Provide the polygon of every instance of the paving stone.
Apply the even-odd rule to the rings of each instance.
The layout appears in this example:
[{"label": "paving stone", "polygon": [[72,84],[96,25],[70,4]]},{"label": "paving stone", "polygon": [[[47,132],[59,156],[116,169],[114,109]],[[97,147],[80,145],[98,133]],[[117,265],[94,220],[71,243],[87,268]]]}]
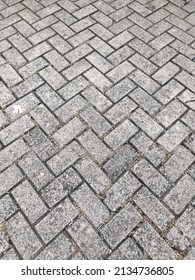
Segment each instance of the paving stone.
[{"label": "paving stone", "polygon": [[54,90],[56,90],[63,86],[66,82],[64,78],[50,66],[48,66],[48,67],[40,71],[40,75],[41,75],[43,79],[45,79]]},{"label": "paving stone", "polygon": [[176,100],[174,100],[171,102],[162,110],[156,115],[156,119],[164,126],[167,128],[168,127],[182,115],[187,109],[183,104]]},{"label": "paving stone", "polygon": [[[150,60],[156,64],[160,67],[162,67],[164,65],[175,56],[176,56],[177,52],[172,48],[168,46],[167,46],[161,50],[150,59]],[[176,62],[176,64],[178,63],[174,60],[172,61]],[[177,55],[176,59],[178,57]]]},{"label": "paving stone", "polygon": [[130,204],[128,204],[128,205],[113,217],[101,230],[101,232],[104,237],[112,248],[114,248],[132,231],[142,219],[141,215],[137,212],[135,208]]},{"label": "paving stone", "polygon": [[15,250],[13,248],[9,250],[5,253],[3,255],[0,259],[3,260],[19,260],[19,259],[18,255],[17,255]]},{"label": "paving stone", "polygon": [[21,136],[34,127],[35,125],[32,121],[28,116],[24,116],[22,117],[11,124],[9,125],[0,132],[0,139],[4,145],[7,145]]},{"label": "paving stone", "polygon": [[56,207],[43,218],[35,227],[37,231],[45,243],[47,243],[66,227],[67,227],[71,220],[72,221],[76,217],[78,213],[76,209],[73,205],[68,198]]},{"label": "paving stone", "polygon": [[0,254],[1,254],[9,248],[9,244],[1,232],[0,235]]},{"label": "paving stone", "polygon": [[183,117],[182,119],[188,126],[194,130],[195,130],[195,123],[194,125],[195,117],[195,113],[191,110],[189,110]]},{"label": "paving stone", "polygon": [[195,153],[195,134],[192,134],[189,138],[188,140],[187,138],[187,141],[185,143],[186,146]]},{"label": "paving stone", "polygon": [[0,76],[5,83],[10,87],[11,87],[21,82],[22,80],[22,79],[12,67],[7,63],[8,64],[1,65],[0,68]]},{"label": "paving stone", "polygon": [[0,199],[0,223],[2,223],[9,218],[16,212],[18,208],[14,202],[9,195],[5,195],[4,197]]},{"label": "paving stone", "polygon": [[95,52],[91,53],[91,54],[87,56],[87,60],[94,66],[99,69],[102,73],[105,73],[112,69],[112,64],[110,63],[103,57],[96,52]]},{"label": "paving stone", "polygon": [[59,71],[60,71],[69,66],[69,65],[68,61],[63,58],[64,57],[60,55],[56,50],[53,50],[49,52],[44,55],[44,57],[48,60],[51,65]]},{"label": "paving stone", "polygon": [[19,161],[19,165],[27,175],[30,179],[35,185],[37,190],[39,190],[46,185],[51,181],[53,177],[49,171],[40,160],[34,153],[30,153]]},{"label": "paving stone", "polygon": [[89,63],[84,59],[81,60],[75,63],[66,69],[63,73],[63,75],[64,75],[66,79],[71,80],[75,78],[80,75],[86,71],[90,68],[91,68],[91,64]]},{"label": "paving stone", "polygon": [[113,186],[106,192],[106,196],[104,200],[104,201],[112,211],[116,211],[128,198],[132,196],[135,191],[141,186],[141,184],[130,172],[126,172],[125,174],[121,176]]},{"label": "paving stone", "polygon": [[188,253],[185,258],[185,260],[194,260],[195,256],[195,249],[193,246]]},{"label": "paving stone", "polygon": [[171,243],[175,247],[180,250],[184,250],[187,248],[185,247],[189,247],[190,244],[187,238],[185,238],[187,237],[182,235],[182,234],[177,228],[173,227],[172,227],[168,234],[166,235],[168,236],[166,236],[169,241],[169,243]]},{"label": "paving stone", "polygon": [[8,233],[11,240],[22,257],[24,259],[32,259],[33,255],[42,247],[41,243],[36,235],[29,225],[28,223],[20,212],[19,212],[10,219],[6,227],[6,229]]},{"label": "paving stone", "polygon": [[51,47],[47,42],[43,42],[38,45],[30,49],[25,52],[24,51],[24,56],[29,60],[27,61],[31,61],[41,56],[45,53],[49,51],[50,49],[51,51]]},{"label": "paving stone", "polygon": [[138,191],[133,198],[134,201],[141,210],[155,223],[158,228],[162,230],[166,228],[167,226],[174,218],[173,214],[150,192],[146,187],[143,187],[139,190]]},{"label": "paving stone", "polygon": [[55,174],[55,175],[59,175],[61,173],[67,168],[69,167],[74,163],[81,157],[85,154],[84,153],[80,146],[77,142],[73,141],[61,151],[57,154],[55,155],[48,161],[47,162],[48,165]]},{"label": "paving stone", "polygon": [[103,163],[108,157],[110,153],[110,151],[108,147],[90,130],[89,130],[85,132],[78,138],[79,141],[82,145],[95,159],[98,163]]},{"label": "paving stone", "polygon": [[15,99],[15,98],[6,86],[1,82],[0,83],[0,105],[3,109],[4,108],[14,101]]},{"label": "paving stone", "polygon": [[107,132],[107,131],[111,129],[111,126],[107,120],[101,115],[92,107],[89,107],[83,111],[80,115],[97,134],[101,136]]},{"label": "paving stone", "polygon": [[8,120],[5,115],[1,110],[0,113],[0,128],[4,128],[6,124],[7,125],[8,124]]},{"label": "paving stone", "polygon": [[[87,184],[83,184],[83,185],[79,187],[79,189],[74,192],[71,196],[84,213],[93,224],[97,227],[101,226],[108,219],[110,214],[108,210],[104,204],[101,201],[92,191]],[[85,200],[81,199],[85,196]]]},{"label": "paving stone", "polygon": [[152,259],[161,260],[167,260],[176,259],[177,257],[175,253],[157,232],[148,224],[144,224],[135,232],[134,236],[139,243],[150,256]]},{"label": "paving stone", "polygon": [[185,176],[181,178],[174,188],[168,193],[164,199],[165,203],[177,214],[180,214],[185,207],[191,200],[194,196],[194,179],[187,174]]},{"label": "paving stone", "polygon": [[136,159],[137,153],[135,149],[130,145],[126,144],[126,145],[120,148],[116,153],[103,167],[107,174],[114,180],[124,172],[132,162]]},{"label": "paving stone", "polygon": [[107,247],[103,241],[86,219],[83,217],[81,217],[75,221],[68,229],[68,231],[71,236],[77,243],[81,249],[88,259],[92,260],[93,259],[103,259],[106,254],[108,254],[109,249]]},{"label": "paving stone", "polygon": [[54,36],[48,40],[51,45],[62,55],[66,54],[68,52],[73,49],[72,48],[71,45],[66,42],[67,41],[63,39],[58,35],[56,35]]},{"label": "paving stone", "polygon": [[132,170],[146,185],[146,186],[158,196],[162,196],[162,194],[166,192],[170,186],[169,185],[168,181],[147,161],[144,158],[134,165],[134,166]]},{"label": "paving stone", "polygon": [[157,166],[165,159],[166,155],[164,151],[143,132],[140,132],[136,134],[130,141],[136,148],[137,149],[155,166]]},{"label": "paving stone", "polygon": [[32,223],[36,222],[47,210],[47,209],[43,202],[28,181],[25,181],[18,186],[12,191],[12,194],[21,208],[24,212],[25,214]]},{"label": "paving stone", "polygon": [[20,158],[26,153],[30,150],[29,149],[25,142],[21,139],[18,139],[2,150],[0,152],[0,169],[1,171],[6,168]]},{"label": "paving stone", "polygon": [[195,110],[194,93],[190,91],[187,89],[183,91],[178,97],[179,100],[181,101],[187,106],[193,110]]},{"label": "paving stone", "polygon": [[123,62],[117,66],[112,70],[108,73],[106,75],[112,82],[116,83],[120,81],[121,79],[125,77],[129,74],[134,70],[135,70],[134,66],[130,63],[127,61],[125,61]]},{"label": "paving stone", "polygon": [[160,169],[163,174],[170,180],[174,182],[180,177],[183,173],[193,162],[195,158],[191,152],[185,148],[181,146],[175,152],[164,165]]},{"label": "paving stone", "polygon": [[61,175],[55,179],[48,186],[41,190],[41,194],[44,199],[50,207],[52,207],[61,200],[71,193],[81,184],[82,180],[72,168],[70,168]]},{"label": "paving stone", "polygon": [[109,258],[109,260],[137,260],[141,259],[143,254],[137,245],[132,239],[128,238],[117,250],[113,252]]},{"label": "paving stone", "polygon": [[137,127],[128,120],[125,120],[123,123],[118,126],[112,131],[104,138],[105,142],[113,149],[115,150],[116,149],[126,142],[138,131]]},{"label": "paving stone", "polygon": [[103,92],[107,90],[110,86],[111,88],[112,83],[96,69],[95,68],[91,68],[93,69],[88,70],[84,75],[88,80],[96,86],[99,90]]},{"label": "paving stone", "polygon": [[167,151],[171,152],[173,150],[188,136],[190,132],[189,128],[184,125],[179,121],[178,121],[170,128],[159,138],[157,142],[164,147]]},{"label": "paving stone", "polygon": [[94,106],[101,112],[102,112],[109,108],[112,104],[102,93],[95,88],[96,87],[90,86],[92,87],[89,87],[85,90],[82,93],[83,96]]},{"label": "paving stone", "polygon": [[53,134],[52,138],[53,140],[60,148],[67,144],[75,138],[76,136],[80,134],[85,130],[86,126],[76,117],[75,117],[56,132]]},{"label": "paving stone", "polygon": [[27,61],[23,57],[15,48],[11,48],[11,49],[6,50],[3,54],[7,62],[9,62],[11,66],[12,66],[16,69],[17,69],[23,66]]},{"label": "paving stone", "polygon": [[35,120],[42,128],[47,134],[52,134],[57,130],[59,126],[59,122],[58,121],[53,115],[45,106],[41,104],[33,110],[31,111],[31,115]]},{"label": "paving stone", "polygon": [[75,165],[76,168],[79,172],[93,189],[97,193],[99,193],[105,189],[110,183],[110,181],[106,174],[99,168],[97,164],[93,162],[90,158],[86,157],[83,159]]},{"label": "paving stone", "polygon": [[96,37],[89,41],[90,46],[91,46],[102,55],[105,56],[106,56],[112,53],[115,50],[112,47],[100,38],[98,37]]},{"label": "paving stone", "polygon": [[169,81],[179,70],[179,67],[178,67],[174,64],[170,62],[167,63],[167,64],[163,66],[160,70],[153,75],[153,78],[163,85]]},{"label": "paving stone", "polygon": [[141,109],[139,107],[130,117],[130,119],[137,125],[145,132],[154,140],[155,139],[163,132],[163,128],[156,122],[147,114]]},{"label": "paving stone", "polygon": [[156,53],[154,49],[153,49],[147,44],[146,44],[141,40],[137,38],[134,39],[129,42],[129,46],[136,50],[136,51],[142,55],[146,58],[149,58]]},{"label": "paving stone", "polygon": [[44,249],[36,258],[36,260],[67,260],[70,256],[74,254],[76,250],[76,246],[63,234],[60,234],[57,238]]},{"label": "paving stone", "polygon": [[86,44],[82,44],[84,45],[79,46],[65,55],[65,58],[72,63],[74,63],[79,60],[86,56],[88,54],[92,52],[92,48]]}]

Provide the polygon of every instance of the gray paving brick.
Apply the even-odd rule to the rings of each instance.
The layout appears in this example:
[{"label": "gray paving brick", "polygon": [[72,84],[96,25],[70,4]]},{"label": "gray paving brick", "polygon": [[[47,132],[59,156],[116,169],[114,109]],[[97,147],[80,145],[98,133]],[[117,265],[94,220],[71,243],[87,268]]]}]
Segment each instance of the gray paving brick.
[{"label": "gray paving brick", "polygon": [[0,254],[1,254],[9,248],[9,244],[1,232],[0,235]]},{"label": "gray paving brick", "polygon": [[83,159],[75,165],[76,168],[79,172],[93,189],[94,189],[96,193],[98,193],[102,191],[110,184],[110,180],[104,172],[99,168],[97,164],[93,162],[90,158],[86,157]]},{"label": "gray paving brick", "polygon": [[65,24],[63,24],[60,22],[59,22],[54,25],[59,26],[64,26],[64,29],[69,30],[69,35],[68,34],[68,36],[62,32],[61,34],[60,30],[58,31],[56,32],[59,32],[64,38],[63,33],[65,36],[70,37],[69,36],[70,35],[72,34],[74,34],[72,30],[68,28],[70,27],[67,26],[71,25],[71,24],[76,22],[76,18],[74,17],[70,14],[64,10],[61,10],[54,14]]},{"label": "gray paving brick", "polygon": [[76,117],[75,117],[56,132],[52,135],[52,138],[55,143],[60,147],[62,147],[67,144],[71,141],[78,135],[80,134],[85,130],[86,126]]},{"label": "gray paving brick", "polygon": [[93,65],[97,68],[103,73],[105,73],[112,69],[112,67],[111,63],[110,63],[103,57],[96,52],[93,52],[93,53],[88,56],[87,55],[87,60]]},{"label": "gray paving brick", "polygon": [[4,113],[0,110],[0,128],[2,128],[9,123],[8,122],[8,121]]},{"label": "gray paving brick", "polygon": [[1,108],[5,108],[7,106],[15,100],[15,98],[12,94],[10,90],[1,82],[0,83],[0,104]]},{"label": "gray paving brick", "polygon": [[195,158],[191,152],[185,148],[181,146],[175,152],[164,165],[160,169],[163,174],[170,180],[172,181],[176,181],[193,162],[195,159]]},{"label": "gray paving brick", "polygon": [[56,109],[64,103],[63,99],[48,85],[46,84],[40,87],[36,90],[36,94],[52,111]]},{"label": "gray paving brick", "polygon": [[87,30],[84,30],[76,34],[70,38],[69,37],[68,41],[72,46],[77,47],[83,43],[89,40],[93,37],[94,37],[94,35],[90,30],[86,29]]},{"label": "gray paving brick", "polygon": [[164,199],[165,202],[176,214],[180,214],[181,212],[191,200],[194,196],[195,195],[194,190],[194,179],[187,174],[185,176],[181,178],[174,188],[168,193]]},{"label": "gray paving brick", "polygon": [[0,139],[4,145],[7,145],[18,138],[24,134],[36,125],[32,122],[32,121],[28,116],[24,116],[17,120],[13,123],[9,125],[0,132]]},{"label": "gray paving brick", "polygon": [[30,150],[29,149],[25,142],[21,139],[18,139],[2,150],[0,152],[0,169],[1,171],[6,168],[21,157],[26,153]]},{"label": "gray paving brick", "polygon": [[14,48],[9,48],[11,49],[6,50],[3,54],[6,60],[7,61],[9,62],[11,66],[12,66],[16,69],[17,69],[21,67],[27,62],[21,54]]},{"label": "gray paving brick", "polygon": [[9,195],[5,195],[4,197],[0,199],[0,223],[2,223],[16,212],[18,208],[17,207],[16,205]]},{"label": "gray paving brick", "polygon": [[85,132],[78,138],[79,141],[85,148],[95,159],[98,163],[103,163],[108,157],[110,153],[110,151],[108,147],[90,130],[89,130]]},{"label": "gray paving brick", "polygon": [[42,128],[47,134],[52,134],[56,131],[59,126],[59,122],[58,121],[53,115],[45,106],[41,104],[33,110],[31,111],[31,115],[35,120]]},{"label": "gray paving brick", "polygon": [[63,74],[67,80],[72,80],[82,74],[90,68],[92,67],[90,63],[89,63],[84,59],[81,60],[75,63],[66,69],[63,73]]},{"label": "gray paving brick", "polygon": [[183,116],[182,120],[190,127],[194,130],[195,130],[195,125],[194,123],[195,119],[195,115],[194,111],[190,110]]},{"label": "gray paving brick", "polygon": [[107,247],[103,241],[86,219],[83,217],[81,217],[75,221],[68,229],[68,231],[71,236],[77,243],[81,249],[88,259],[92,260],[95,259],[103,259],[103,258],[108,252],[109,251]]},{"label": "gray paving brick", "polygon": [[129,74],[134,70],[135,70],[134,66],[130,63],[127,61],[125,61],[123,62],[117,66],[108,73],[106,75],[112,82],[116,83],[120,81],[121,79],[125,77]]},{"label": "gray paving brick", "polygon": [[56,70],[60,71],[69,66],[69,64],[67,60],[63,58],[64,57],[60,55],[56,50],[53,50],[49,52],[44,55],[44,56],[55,69],[56,67]]},{"label": "gray paving brick", "polygon": [[44,249],[36,258],[36,260],[66,260],[72,255],[76,252],[76,246],[63,234],[61,234]]},{"label": "gray paving brick", "polygon": [[174,80],[172,80],[158,90],[154,95],[161,103],[166,104],[179,94],[184,88],[181,84]]},{"label": "gray paving brick", "polygon": [[48,66],[48,67],[40,71],[40,74],[44,80],[46,80],[51,87],[55,90],[56,90],[63,86],[66,82],[66,80],[56,71],[55,70],[55,69],[50,66]]},{"label": "gray paving brick", "polygon": [[141,159],[138,163],[136,163],[132,169],[133,172],[143,181],[146,186],[158,196],[162,196],[168,189],[170,187],[168,181],[147,161],[145,159]]},{"label": "gray paving brick", "polygon": [[173,150],[188,136],[190,132],[189,128],[184,125],[179,121],[178,121],[170,128],[160,137],[159,137],[157,142],[164,147],[167,151],[171,152]]},{"label": "gray paving brick", "polygon": [[0,66],[0,76],[5,83],[10,87],[11,87],[21,82],[22,80],[22,79],[12,67],[8,64],[5,64]]},{"label": "gray paving brick", "polygon": [[[93,224],[97,227],[98,227],[103,224],[108,219],[110,214],[108,210],[104,204],[97,197],[90,189],[87,185],[88,184],[83,184],[83,185],[79,187],[79,189],[74,192],[71,196],[84,213]],[[85,197],[85,201],[81,198]]]},{"label": "gray paving brick", "polygon": [[19,85],[15,86],[13,90],[15,94],[18,98],[20,98],[36,89],[37,88],[45,82],[36,74],[29,77],[29,78],[25,80],[21,83]]},{"label": "gray paving brick", "polygon": [[98,23],[94,24],[91,28],[90,26],[90,30],[94,33],[99,37],[106,41],[112,38],[113,36],[113,34],[107,29]]},{"label": "gray paving brick", "polygon": [[[175,56],[176,56],[177,52],[172,48],[169,46],[167,46],[161,50],[150,59],[150,60],[156,64],[161,67],[165,64]],[[173,61],[177,64],[177,63],[174,59]]]},{"label": "gray paving brick", "polygon": [[131,204],[128,204],[128,205],[112,218],[112,220],[107,223],[101,230],[101,232],[104,237],[112,248],[114,248],[132,231],[142,219],[141,216]]},{"label": "gray paving brick", "polygon": [[51,45],[62,55],[63,55],[70,51],[71,49],[72,51],[72,47],[65,41],[67,40],[65,40],[61,37],[58,35],[56,35],[54,36],[48,40]]},{"label": "gray paving brick", "polygon": [[107,120],[98,112],[92,107],[89,107],[83,111],[80,115],[87,123],[97,134],[101,136],[103,135],[111,129],[111,126]]},{"label": "gray paving brick", "polygon": [[140,27],[136,25],[133,25],[133,26],[129,28],[129,32],[144,42],[147,43],[153,39],[155,37]]},{"label": "gray paving brick", "polygon": [[163,85],[168,82],[171,78],[175,76],[178,71],[179,73],[179,67],[178,67],[174,64],[172,62],[168,62],[167,64],[163,66],[160,70],[153,75],[153,78],[157,81]]},{"label": "gray paving brick", "polygon": [[177,28],[178,26],[177,24],[177,27],[172,27],[168,32],[173,36],[180,40],[186,44],[190,44],[194,39],[193,37],[181,30],[182,29]]},{"label": "gray paving brick", "polygon": [[29,60],[27,61],[31,61],[41,56],[45,53],[49,51],[50,49],[51,51],[51,47],[47,42],[43,42],[38,45],[30,49],[25,52],[24,51],[24,56]]},{"label": "gray paving brick", "polygon": [[[157,232],[148,224],[143,224],[143,226],[138,229],[134,235],[134,236],[139,243],[146,251],[150,256],[153,259],[163,260],[167,260],[176,259],[177,257],[175,253]],[[151,242],[152,239],[152,244]]]},{"label": "gray paving brick", "polygon": [[49,15],[54,13],[60,9],[60,7],[58,5],[54,4],[51,5],[42,9],[37,12],[37,15],[42,18],[43,18]]},{"label": "gray paving brick", "polygon": [[83,96],[95,107],[101,112],[102,112],[109,108],[112,104],[102,93],[95,88],[96,87],[90,86],[92,87],[89,87],[84,91],[82,93]]},{"label": "gray paving brick", "polygon": [[104,200],[104,201],[112,211],[116,211],[127,199],[131,197],[136,190],[141,186],[141,184],[130,172],[126,172],[125,174],[121,176],[113,186],[106,192],[106,196]]},{"label": "gray paving brick", "polygon": [[31,153],[21,159],[18,164],[20,166],[30,179],[35,185],[37,190],[39,190],[46,185],[51,181],[53,177],[49,171],[43,164],[40,160],[34,153]]},{"label": "gray paving brick", "polygon": [[3,260],[19,260],[19,259],[18,255],[17,255],[15,250],[13,248],[9,250],[5,253],[3,255],[0,259]]},{"label": "gray paving brick", "polygon": [[22,257],[24,259],[31,259],[36,252],[42,247],[41,243],[21,213],[19,212],[10,219],[6,227],[6,228],[11,240]]},{"label": "gray paving brick", "polygon": [[134,201],[141,210],[155,223],[158,228],[162,230],[166,228],[167,226],[174,218],[173,214],[150,192],[146,187],[142,187],[135,195],[133,198]]},{"label": "gray paving brick", "polygon": [[77,174],[72,168],[70,168],[61,175],[55,179],[48,186],[41,190],[41,194],[44,199],[49,206],[49,207],[53,207],[53,206],[75,190],[81,183],[82,181],[80,177]]},{"label": "gray paving brick", "polygon": [[73,141],[72,143],[67,146],[61,151],[57,154],[55,155],[48,161],[47,162],[48,165],[55,174],[58,175],[64,171],[65,169],[69,167],[74,163],[81,157],[82,157],[84,153],[80,146],[77,142]]},{"label": "gray paving brick", "polygon": [[68,100],[74,96],[79,93],[86,88],[89,84],[87,80],[84,77],[80,76],[82,77],[78,77],[66,85],[60,91],[59,89],[59,94],[66,100]]},{"label": "gray paving brick", "polygon": [[132,239],[128,238],[117,250],[113,252],[109,258],[109,260],[138,260],[142,258],[142,253],[138,246],[137,245]]},{"label": "gray paving brick", "polygon": [[195,153],[195,134],[193,133],[185,143],[186,146]]},{"label": "gray paving brick", "polygon": [[164,151],[143,132],[140,132],[136,134],[130,141],[136,148],[137,149],[155,166],[157,166],[165,159],[166,155]]},{"label": "gray paving brick", "polygon": [[134,82],[133,84],[127,77],[120,82],[118,83],[105,93],[106,95],[107,96],[115,103],[125,96],[135,88]]},{"label": "gray paving brick", "polygon": [[104,138],[105,142],[113,149],[115,150],[126,142],[138,131],[137,127],[128,120],[125,120],[123,123],[118,126],[112,131]]},{"label": "gray paving brick", "polygon": [[42,161],[45,161],[56,153],[56,149],[54,146],[54,145],[46,136],[38,127],[35,127],[35,128],[28,132],[24,137],[24,138],[27,142],[33,149],[33,150],[39,157]]},{"label": "gray paving brick", "polygon": [[156,53],[154,49],[152,49],[149,45],[145,43],[141,40],[137,38],[134,39],[129,42],[129,46],[136,50],[136,51],[142,55],[147,58],[149,58]]},{"label": "gray paving brick", "polygon": [[163,128],[156,122],[146,113],[141,109],[139,107],[130,117],[130,119],[137,125],[145,132],[154,140],[155,139],[163,132]]},{"label": "gray paving brick", "polygon": [[47,62],[44,58],[40,57],[38,57],[38,58],[30,62],[24,66],[19,69],[19,73],[21,74],[23,78],[27,78],[32,75],[36,73],[38,71],[42,69],[49,64]]},{"label": "gray paving brick", "polygon": [[150,41],[150,46],[157,51],[159,51],[169,44],[174,41],[174,37],[167,33],[164,33],[162,34],[156,38],[151,42]]},{"label": "gray paving brick", "polygon": [[189,247],[190,244],[187,238],[187,237],[182,235],[181,230],[180,232],[177,228],[173,227],[172,227],[168,234],[166,235],[168,236],[166,236],[169,241],[169,243],[171,243],[175,247],[180,250],[184,250],[187,248],[185,247]]},{"label": "gray paving brick", "polygon": [[184,105],[177,100],[173,100],[162,110],[156,115],[156,119],[164,126],[167,128],[168,127],[175,121],[179,118],[180,118],[183,113],[184,115],[184,113],[187,109]]},{"label": "gray paving brick", "polygon": [[120,148],[117,152],[103,167],[108,176],[115,180],[117,177],[121,175],[136,158],[137,154],[136,150],[131,146],[127,144],[126,145]]},{"label": "gray paving brick", "polygon": [[87,28],[88,28],[96,22],[90,17],[86,17],[86,18],[80,20],[71,25],[71,27],[74,31],[78,33],[79,32]]},{"label": "gray paving brick", "polygon": [[104,76],[103,75],[103,74],[96,69],[95,68],[91,68],[93,69],[88,70],[84,75],[87,79],[97,87],[100,91],[105,92],[108,88],[112,86],[112,83]]},{"label": "gray paving brick", "polygon": [[105,56],[106,56],[112,53],[115,50],[112,47],[100,38],[96,36],[96,37],[90,40],[89,44],[102,55]]},{"label": "gray paving brick", "polygon": [[47,243],[66,227],[67,227],[70,222],[78,215],[78,213],[76,209],[73,205],[68,198],[56,207],[43,218],[35,227],[37,231],[45,243]]}]

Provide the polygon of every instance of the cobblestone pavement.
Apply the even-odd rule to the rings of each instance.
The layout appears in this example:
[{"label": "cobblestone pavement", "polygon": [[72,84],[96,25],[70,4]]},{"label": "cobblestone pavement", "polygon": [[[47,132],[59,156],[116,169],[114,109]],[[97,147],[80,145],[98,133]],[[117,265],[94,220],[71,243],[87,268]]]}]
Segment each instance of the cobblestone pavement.
[{"label": "cobblestone pavement", "polygon": [[0,176],[0,259],[195,259],[195,1],[172,0],[32,0],[0,0]]}]

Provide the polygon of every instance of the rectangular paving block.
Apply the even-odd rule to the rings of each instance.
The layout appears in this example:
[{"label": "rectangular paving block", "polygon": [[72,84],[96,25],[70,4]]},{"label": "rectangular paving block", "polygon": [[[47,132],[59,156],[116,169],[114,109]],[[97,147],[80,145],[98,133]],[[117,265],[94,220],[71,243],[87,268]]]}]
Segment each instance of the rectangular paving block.
[{"label": "rectangular paving block", "polygon": [[39,196],[31,185],[28,181],[25,181],[18,186],[12,191],[12,194],[23,211],[30,221],[32,223],[36,222],[47,210],[47,208]]},{"label": "rectangular paving block", "polygon": [[94,190],[96,193],[100,193],[101,192],[110,184],[110,180],[107,176],[98,166],[98,165],[89,158],[87,157],[86,157],[83,159],[74,166]]},{"label": "rectangular paving block", "polygon": [[35,125],[31,119],[26,115],[25,115],[8,126],[0,131],[0,139],[4,145],[7,145],[21,136],[34,127]]},{"label": "rectangular paving block", "polygon": [[47,186],[41,190],[41,195],[49,206],[50,207],[52,207],[57,203],[68,195],[70,194],[81,184],[82,180],[75,171],[71,168],[68,169],[68,170],[63,173],[63,174],[56,178]]},{"label": "rectangular paving block", "polygon": [[95,133],[94,134],[91,130],[87,130],[89,131],[84,132],[78,139],[81,144],[95,159],[98,163],[103,163],[108,157],[110,153],[110,149],[103,143],[103,141],[98,138]]},{"label": "rectangular paving block", "polygon": [[180,146],[168,160],[166,163],[164,163],[160,169],[160,170],[170,181],[175,182],[188,168],[194,161],[195,159],[194,155],[187,149],[182,146]]},{"label": "rectangular paving block", "polygon": [[46,185],[52,180],[53,176],[49,171],[47,168],[41,161],[34,153],[31,153],[21,159],[18,164],[20,164],[19,165],[34,184],[37,190],[39,190]]},{"label": "rectangular paving block", "polygon": [[[109,218],[110,212],[102,202],[94,193],[89,187],[87,184],[82,184],[71,196],[76,203],[82,211],[95,226],[96,227],[98,227],[105,223],[105,221]],[[85,198],[84,200],[82,199]]]},{"label": "rectangular paving block", "polygon": [[22,257],[24,259],[32,259],[34,255],[42,246],[41,242],[40,241],[26,220],[23,215],[19,212],[17,214],[12,217],[9,221],[6,226],[6,229],[8,233],[11,240]]},{"label": "rectangular paving block", "polygon": [[137,241],[144,249],[149,255],[152,259],[157,260],[172,260],[177,259],[177,256],[173,250],[159,234],[153,229],[151,225],[147,224],[143,224],[135,233],[134,236]]},{"label": "rectangular paving block", "polygon": [[58,128],[59,127],[59,123],[57,119],[58,118],[55,118],[53,114],[42,104],[41,104],[38,106],[33,110],[30,113],[33,118],[41,127],[46,133],[50,135],[54,133]]},{"label": "rectangular paving block", "polygon": [[68,229],[68,232],[78,245],[80,247],[82,251],[89,260],[102,259],[107,255],[109,250],[108,248],[102,239],[97,233],[87,220],[83,217],[79,217]]},{"label": "rectangular paving block", "polygon": [[18,139],[2,150],[0,152],[0,171],[1,171],[6,168],[20,158],[26,153],[29,151],[29,147],[27,145],[22,139]]},{"label": "rectangular paving block", "polygon": [[52,47],[46,42],[43,42],[38,45],[33,47],[25,52],[24,53],[25,58],[29,60],[27,61],[31,61],[41,56],[45,53],[49,51]]},{"label": "rectangular paving block", "polygon": [[112,211],[116,211],[126,200],[130,198],[133,194],[141,185],[141,184],[130,172],[126,172],[125,174],[121,176],[111,188],[105,193],[105,197],[104,202]]},{"label": "rectangular paving block", "polygon": [[18,209],[18,207],[13,200],[9,195],[8,193],[7,195],[3,196],[4,197],[0,199],[0,223],[4,223],[5,221],[6,220],[12,216]]},{"label": "rectangular paving block", "polygon": [[58,90],[60,88],[67,83],[66,82],[66,81],[53,67],[49,66],[48,67],[44,69],[39,72],[41,76],[54,90]]},{"label": "rectangular paving block", "polygon": [[137,205],[149,218],[160,230],[164,230],[168,225],[174,218],[174,216],[157,198],[145,187],[143,187],[134,195],[133,200]]},{"label": "rectangular paving block", "polygon": [[71,165],[75,163],[76,161],[84,155],[83,148],[82,150],[81,146],[75,141],[72,142],[57,154],[50,159],[47,163],[50,168],[55,174],[55,175],[59,175],[61,173],[67,168]]},{"label": "rectangular paving block", "polygon": [[93,69],[88,70],[84,75],[87,79],[95,85],[101,92],[105,92],[108,88],[112,86],[112,83],[100,72],[95,68],[91,68]]},{"label": "rectangular paving block", "polygon": [[90,63],[88,63],[86,59],[82,59],[75,63],[71,66],[69,66],[64,72],[63,70],[63,75],[64,75],[66,79],[70,81],[82,74],[90,68],[92,67]]},{"label": "rectangular paving block", "polygon": [[187,126],[183,125],[180,121],[177,121],[174,125],[169,128],[162,136],[158,138],[157,142],[164,147],[167,151],[171,152],[173,150],[189,135],[190,131],[190,130]]},{"label": "rectangular paving block", "polygon": [[52,138],[53,140],[60,148],[64,146],[74,139],[78,135],[82,133],[85,130],[86,126],[76,117],[75,117],[62,127],[56,132],[52,135]]},{"label": "rectangular paving block", "polygon": [[107,120],[97,111],[92,107],[89,107],[85,109],[80,115],[87,123],[100,137],[102,136],[111,129],[111,126]]},{"label": "rectangular paving block", "polygon": [[19,83],[22,82],[22,79],[14,69],[14,68],[7,63],[8,64],[1,65],[0,68],[0,76],[2,80],[6,83],[8,87],[10,87],[14,86]]},{"label": "rectangular paving block", "polygon": [[194,184],[195,182],[193,178],[187,174],[186,174],[179,180],[175,187],[172,188],[169,193],[165,196],[164,200],[167,205],[177,214],[180,214],[182,211],[188,204],[194,196],[195,194]]},{"label": "rectangular paving block", "polygon": [[136,158],[137,157],[137,153],[136,151],[131,145],[127,144],[126,144],[118,150],[114,156],[104,164],[103,168],[108,175],[110,177],[115,180],[117,177],[121,175]]},{"label": "rectangular paving block", "polygon": [[107,135],[104,139],[104,140],[111,148],[115,150],[129,140],[138,130],[136,126],[128,120],[126,120],[118,126]]},{"label": "rectangular paving block", "polygon": [[163,128],[149,115],[142,110],[143,109],[138,108],[130,117],[131,120],[137,125],[146,133],[147,133],[149,137],[150,137],[154,140],[155,139],[163,132]]},{"label": "rectangular paving block", "polygon": [[78,212],[68,198],[66,200],[61,203],[50,212],[35,226],[36,230],[41,237],[45,243],[47,243],[66,227],[67,227],[69,223],[73,221],[73,220],[78,214]]},{"label": "rectangular paving block", "polygon": [[124,209],[123,209],[119,212],[101,229],[101,233],[106,240],[112,248],[115,248],[132,230],[137,226],[139,222],[141,222],[142,218],[138,211],[130,204],[127,204]]},{"label": "rectangular paving block", "polygon": [[132,64],[127,61],[124,61],[109,72],[105,75],[114,83],[117,83],[118,82],[125,77],[135,70],[135,68]]},{"label": "rectangular paving block", "polygon": [[169,184],[167,180],[145,159],[141,159],[138,163],[136,163],[132,169],[132,170],[148,187],[152,191],[158,196],[162,196],[168,189],[169,188]]},{"label": "rectangular paving block", "polygon": [[168,63],[158,70],[152,77],[158,82],[163,85],[166,83],[178,73],[180,69],[178,69],[180,68],[171,62],[168,62]]},{"label": "rectangular paving block", "polygon": [[4,108],[10,104],[15,100],[15,98],[12,94],[10,90],[1,82],[0,83],[0,107],[3,108]]}]

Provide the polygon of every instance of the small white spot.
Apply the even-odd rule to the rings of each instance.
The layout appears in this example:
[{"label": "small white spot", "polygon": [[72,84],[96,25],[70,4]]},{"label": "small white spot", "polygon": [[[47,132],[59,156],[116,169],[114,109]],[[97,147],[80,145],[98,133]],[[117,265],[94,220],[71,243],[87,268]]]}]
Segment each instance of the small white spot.
[{"label": "small white spot", "polygon": [[20,105],[15,105],[13,110],[14,112],[14,114],[18,114],[23,112],[23,110]]}]

